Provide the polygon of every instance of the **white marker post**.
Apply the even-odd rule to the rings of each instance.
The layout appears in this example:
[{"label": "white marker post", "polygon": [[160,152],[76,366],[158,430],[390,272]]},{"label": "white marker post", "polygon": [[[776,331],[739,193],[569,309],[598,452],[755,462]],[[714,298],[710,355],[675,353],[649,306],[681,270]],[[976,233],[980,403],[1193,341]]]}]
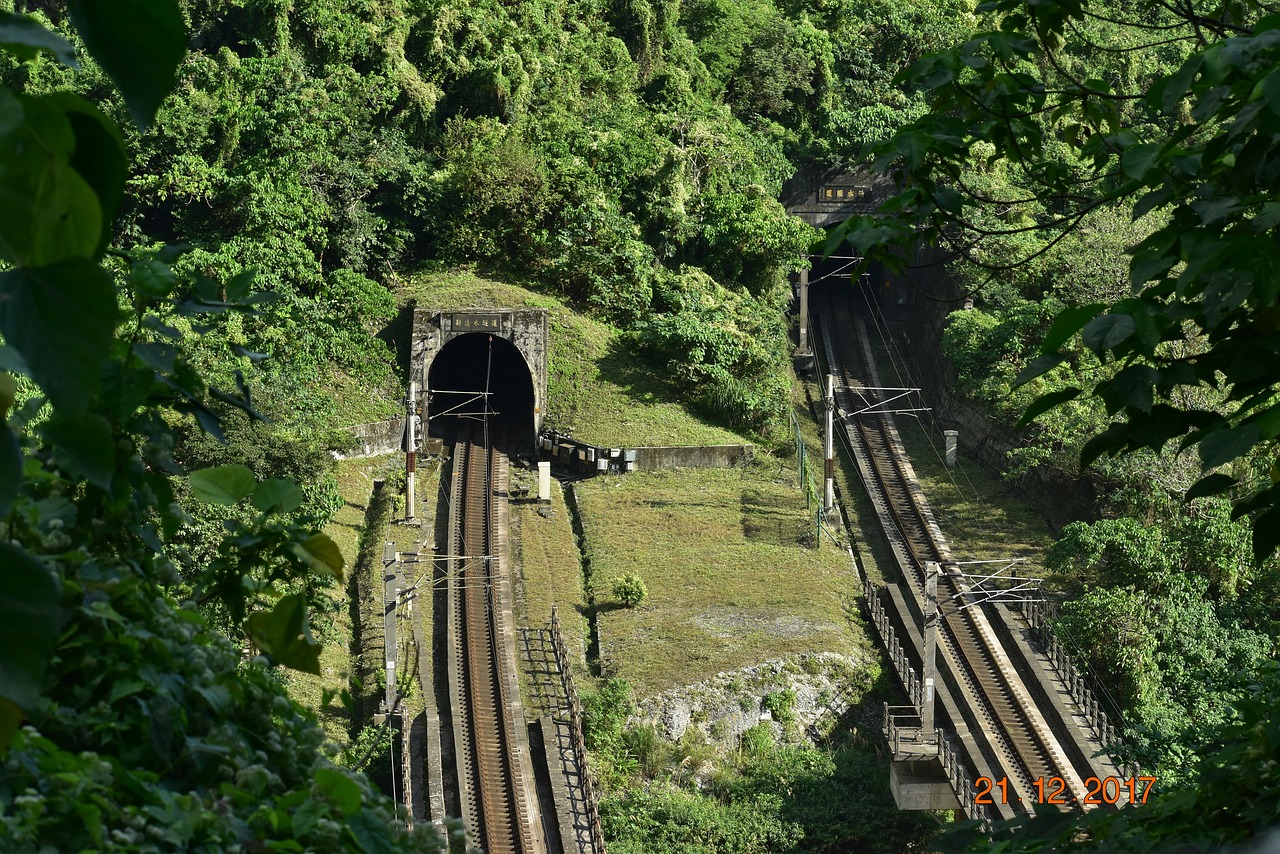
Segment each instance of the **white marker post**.
[{"label": "white marker post", "polygon": [[[809,315],[808,303],[809,299],[809,283],[808,278],[809,272],[806,266],[799,271],[799,281],[798,285],[799,301],[798,341],[800,353],[809,353],[808,335]],[[808,258],[804,258],[802,262],[807,263]]]}]

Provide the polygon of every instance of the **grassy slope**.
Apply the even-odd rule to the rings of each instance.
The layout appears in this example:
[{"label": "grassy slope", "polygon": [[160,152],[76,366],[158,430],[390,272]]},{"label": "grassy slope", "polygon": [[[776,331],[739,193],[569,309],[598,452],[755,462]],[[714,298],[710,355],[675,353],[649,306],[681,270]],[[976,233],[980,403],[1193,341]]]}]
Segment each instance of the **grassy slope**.
[{"label": "grassy slope", "polygon": [[[320,675],[314,676],[289,670],[287,678],[290,696],[303,707],[317,712],[319,720],[329,739],[342,748],[349,744],[352,721],[349,713],[336,698],[326,706],[322,703],[324,690],[336,693],[349,686],[352,628],[347,603],[346,584],[330,588],[328,592],[334,604],[330,622],[317,621],[316,634],[324,645],[320,657]],[[339,546],[348,575],[355,570],[360,535],[364,527],[374,478],[383,475],[389,463],[389,458],[341,461],[338,465],[338,481],[344,504],[324,530]]]},{"label": "grassy slope", "polygon": [[[538,627],[547,626],[553,605],[557,611],[565,641],[571,656],[579,662],[585,661],[585,648],[588,629],[586,619],[587,605],[578,553],[561,485],[553,480],[550,505],[543,507],[528,501],[513,505],[510,512],[514,558],[519,571],[516,600],[517,621],[520,625]],[[536,477],[530,471],[512,471],[512,487],[523,486],[536,495]]]},{"label": "grassy slope", "polygon": [[[817,551],[805,545],[814,536],[802,493],[797,489],[794,469],[771,459],[745,470],[657,472],[593,479],[577,486],[599,614],[601,657],[606,671],[627,678],[643,696],[777,656],[820,651],[851,652],[869,643],[860,628],[850,628],[845,605],[856,590],[846,552],[826,542]],[[648,598],[636,609],[621,608],[611,599],[610,580],[628,571],[639,573],[648,586]]]}]

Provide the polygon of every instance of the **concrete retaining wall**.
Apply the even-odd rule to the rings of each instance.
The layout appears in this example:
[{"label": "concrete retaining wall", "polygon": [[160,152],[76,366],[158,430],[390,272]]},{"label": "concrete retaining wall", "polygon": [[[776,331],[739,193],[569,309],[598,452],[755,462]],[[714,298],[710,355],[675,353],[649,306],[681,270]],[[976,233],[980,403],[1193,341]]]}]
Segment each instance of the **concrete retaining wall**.
[{"label": "concrete retaining wall", "polygon": [[554,465],[562,466],[587,475],[680,468],[722,468],[741,467],[750,463],[754,455],[754,445],[682,446],[656,446],[633,448],[607,448],[592,445],[553,433],[546,433],[539,437],[537,446],[544,459],[550,459]]},{"label": "concrete retaining wall", "polygon": [[404,418],[399,418],[387,421],[358,425],[348,428],[356,443],[355,447],[347,451],[334,451],[333,455],[338,459],[363,458],[404,451]]}]

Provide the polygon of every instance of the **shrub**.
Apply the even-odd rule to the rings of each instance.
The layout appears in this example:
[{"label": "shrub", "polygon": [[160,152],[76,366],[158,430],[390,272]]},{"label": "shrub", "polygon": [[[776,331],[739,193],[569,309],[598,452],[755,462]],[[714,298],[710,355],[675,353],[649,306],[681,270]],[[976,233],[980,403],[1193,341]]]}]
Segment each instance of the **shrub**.
[{"label": "shrub", "polygon": [[614,597],[627,607],[634,607],[641,603],[647,596],[647,588],[642,578],[637,574],[629,572],[613,580],[613,588]]},{"label": "shrub", "polygon": [[775,720],[784,725],[789,724],[795,721],[795,715],[794,711],[797,697],[793,689],[788,688],[770,692],[761,699],[761,708],[770,712]]}]

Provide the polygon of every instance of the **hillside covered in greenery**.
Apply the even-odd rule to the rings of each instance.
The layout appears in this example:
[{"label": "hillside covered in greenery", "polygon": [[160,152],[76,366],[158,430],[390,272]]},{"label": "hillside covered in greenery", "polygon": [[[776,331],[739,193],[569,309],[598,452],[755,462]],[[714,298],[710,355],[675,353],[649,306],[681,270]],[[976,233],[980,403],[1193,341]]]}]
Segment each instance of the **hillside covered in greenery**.
[{"label": "hillside covered in greenery", "polygon": [[[418,846],[364,778],[329,760],[313,715],[288,700],[279,668],[310,671],[345,568],[322,527],[341,506],[330,451],[347,442],[342,426],[385,418],[400,407],[405,360],[389,327],[413,296],[412,277],[463,268],[540,291],[617,333],[635,355],[681,379],[684,405],[767,446],[784,445],[788,399],[785,274],[825,236],[786,215],[776,198],[799,166],[873,163],[905,181],[886,214],[835,235],[899,267],[922,236],[948,256],[955,292],[975,295],[977,310],[955,314],[944,334],[960,392],[1012,423],[1032,404],[1042,417],[1014,462],[1058,469],[1068,484],[1080,456],[1101,457],[1098,517],[1067,526],[1045,561],[1063,598],[1062,627],[1127,719],[1128,750],[1172,790],[1148,820],[1095,831],[1126,840],[1246,837],[1272,822],[1275,743],[1264,713],[1275,702],[1277,471],[1274,467],[1276,171],[1267,144],[1280,116],[1274,22],[1257,3],[1230,3],[1211,13],[1143,3],[1035,4],[913,0],[363,0],[134,0],[105,6],[81,0],[0,0],[0,600],[0,848],[228,849],[266,843],[284,850]],[[709,801],[650,802],[632,818],[612,807],[609,826],[652,835],[723,823],[727,849],[752,850],[759,812],[719,813]],[[814,755],[765,752],[778,773],[745,764],[735,796],[779,809],[778,775],[800,773],[814,792],[856,777]],[[1066,845],[1072,834],[1055,827],[1022,835],[1029,845]],[[828,810],[823,839],[843,838]]]}]

